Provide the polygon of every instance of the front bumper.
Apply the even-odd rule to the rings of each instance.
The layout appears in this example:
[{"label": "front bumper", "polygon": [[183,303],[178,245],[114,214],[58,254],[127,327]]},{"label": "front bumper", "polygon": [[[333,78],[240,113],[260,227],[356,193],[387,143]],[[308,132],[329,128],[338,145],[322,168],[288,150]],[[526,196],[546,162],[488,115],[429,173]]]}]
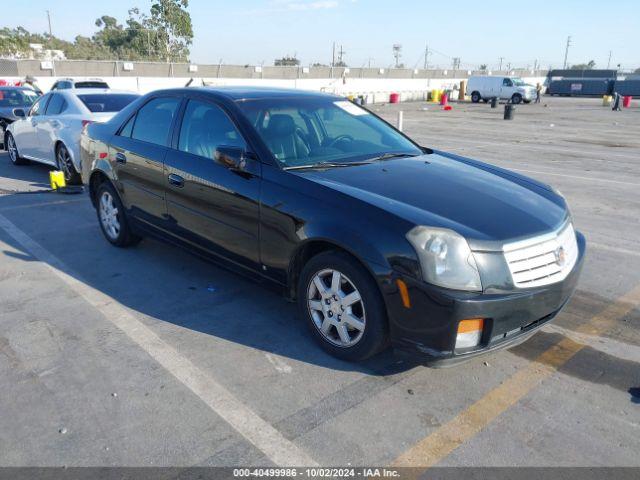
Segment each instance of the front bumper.
[{"label": "front bumper", "polygon": [[[430,366],[446,366],[462,362],[479,355],[495,350],[512,347],[526,340],[541,327],[553,319],[568,301],[576,287],[583,263],[586,246],[584,237],[577,232],[577,239],[579,254],[576,264],[570,274],[561,282],[536,288],[518,289],[507,293],[493,294],[483,294],[448,290],[407,278],[403,278],[408,287],[411,303],[411,308],[405,308],[399,295],[387,295],[387,308],[389,313],[392,346],[397,353]],[[481,340],[478,346],[463,350],[454,349],[459,321],[474,318],[485,318]]]}]

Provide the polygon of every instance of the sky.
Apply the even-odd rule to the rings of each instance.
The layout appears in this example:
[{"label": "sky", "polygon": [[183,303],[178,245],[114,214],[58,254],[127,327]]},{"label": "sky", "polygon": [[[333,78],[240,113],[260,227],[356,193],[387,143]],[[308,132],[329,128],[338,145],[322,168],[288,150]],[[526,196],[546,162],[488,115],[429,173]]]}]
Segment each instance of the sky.
[{"label": "sky", "polygon": [[[532,68],[536,61],[543,67],[562,67],[568,35],[572,37],[568,60],[570,64],[596,62],[596,68],[606,68],[611,54],[611,67],[640,68],[640,18],[637,14],[638,0],[610,0],[606,2],[591,0],[524,1],[462,0],[439,2],[422,0],[190,0],[189,6],[195,34],[191,51],[192,63],[260,64],[271,65],[275,58],[295,54],[305,66],[316,62],[331,63],[333,41],[344,49],[344,60],[352,67],[367,66],[388,67],[394,64],[392,44],[402,44],[402,62],[409,68],[423,67],[426,44],[430,48],[429,66],[451,67],[453,57],[460,57],[462,68],[474,68],[483,63],[496,70],[502,56],[504,66]],[[46,10],[50,10],[53,34],[71,41],[77,34],[90,35],[96,30],[94,20],[105,13],[124,21],[129,9],[135,6],[147,12],[152,0],[110,0],[106,2],[91,0],[20,0],[2,11],[0,26],[22,26],[31,31],[42,32],[48,30]]]}]

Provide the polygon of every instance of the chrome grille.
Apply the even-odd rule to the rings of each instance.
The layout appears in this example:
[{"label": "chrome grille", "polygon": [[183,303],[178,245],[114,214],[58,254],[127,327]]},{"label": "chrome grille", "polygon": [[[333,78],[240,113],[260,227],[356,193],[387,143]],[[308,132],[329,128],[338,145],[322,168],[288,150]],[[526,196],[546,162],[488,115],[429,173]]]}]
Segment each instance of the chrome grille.
[{"label": "chrome grille", "polygon": [[575,232],[570,222],[557,231],[537,237],[507,244],[503,248],[505,258],[509,267],[514,285],[520,288],[527,288],[546,285],[561,281],[571,272],[577,260],[578,250]]}]

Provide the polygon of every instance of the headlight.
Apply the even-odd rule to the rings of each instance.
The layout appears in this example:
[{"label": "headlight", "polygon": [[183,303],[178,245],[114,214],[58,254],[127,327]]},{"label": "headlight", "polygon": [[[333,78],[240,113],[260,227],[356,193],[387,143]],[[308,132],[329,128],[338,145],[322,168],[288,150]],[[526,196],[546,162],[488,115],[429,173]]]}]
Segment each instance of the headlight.
[{"label": "headlight", "polygon": [[406,237],[416,250],[420,261],[423,278],[426,282],[443,287],[460,290],[481,291],[482,287],[479,272],[473,255],[465,238],[453,231],[447,229],[418,226],[407,233]]}]

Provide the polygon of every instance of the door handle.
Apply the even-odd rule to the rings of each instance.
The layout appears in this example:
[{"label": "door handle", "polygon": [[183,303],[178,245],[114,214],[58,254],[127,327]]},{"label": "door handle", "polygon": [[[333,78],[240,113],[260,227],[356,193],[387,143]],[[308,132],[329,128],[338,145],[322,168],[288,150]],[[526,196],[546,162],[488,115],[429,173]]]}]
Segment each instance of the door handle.
[{"label": "door handle", "polygon": [[168,177],[168,182],[173,186],[179,187],[183,187],[184,185],[184,178],[178,175],[174,174],[170,174]]},{"label": "door handle", "polygon": [[123,153],[119,152],[117,153],[116,154],[116,162],[122,164],[126,164],[127,160],[125,155]]},{"label": "door handle", "polygon": [[60,127],[61,124],[60,123],[58,120],[53,120],[52,119],[51,124],[54,128],[56,128]]}]

